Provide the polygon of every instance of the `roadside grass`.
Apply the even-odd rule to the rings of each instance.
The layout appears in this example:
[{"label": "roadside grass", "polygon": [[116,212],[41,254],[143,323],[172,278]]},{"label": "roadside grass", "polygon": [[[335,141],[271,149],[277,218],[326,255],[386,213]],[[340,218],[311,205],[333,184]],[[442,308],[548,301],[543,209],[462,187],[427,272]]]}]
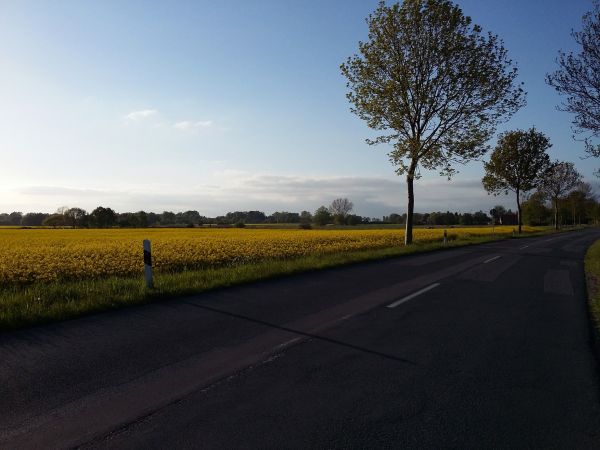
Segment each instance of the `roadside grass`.
[{"label": "roadside grass", "polygon": [[[450,241],[446,244],[439,242],[417,242],[413,245],[333,254],[317,254],[300,258],[272,260],[225,267],[170,273],[160,273],[155,276],[155,287],[147,290],[142,276],[129,278],[114,277],[102,279],[52,283],[38,283],[27,286],[12,286],[0,288],[0,332],[51,322],[75,318],[83,315],[165,299],[197,294],[211,290],[250,282],[356,263],[459,247],[512,238],[505,235],[487,235],[466,237]],[[528,237],[555,233],[554,229],[545,229],[525,235]],[[597,268],[600,277],[600,263]],[[597,307],[600,313],[600,301]],[[597,252],[600,256],[600,245]]]},{"label": "roadside grass", "polygon": [[592,318],[597,331],[600,332],[600,238],[589,248],[586,254],[584,264],[586,276],[586,280],[589,306]]}]

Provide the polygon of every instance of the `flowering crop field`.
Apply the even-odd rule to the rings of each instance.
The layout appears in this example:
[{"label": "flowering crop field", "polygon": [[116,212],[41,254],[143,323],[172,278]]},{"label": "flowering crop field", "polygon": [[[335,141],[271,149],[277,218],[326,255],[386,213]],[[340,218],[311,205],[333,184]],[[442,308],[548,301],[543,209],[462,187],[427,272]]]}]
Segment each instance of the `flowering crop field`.
[{"label": "flowering crop field", "polygon": [[[127,277],[138,276],[143,273],[142,239],[151,239],[153,259],[157,274],[179,272],[187,270],[230,266],[267,260],[290,259],[311,255],[320,255],[403,246],[404,232],[398,229],[342,230],[258,229],[93,229],[7,229],[0,229],[0,286],[25,285],[40,282],[53,282],[96,279],[112,276]],[[490,227],[470,228],[448,228],[448,235],[451,239],[475,236],[490,235],[492,231]],[[419,242],[440,241],[443,236],[443,229],[414,229],[415,240]],[[495,227],[495,234],[512,234],[513,226]],[[524,227],[525,232],[538,231],[530,227]]]}]

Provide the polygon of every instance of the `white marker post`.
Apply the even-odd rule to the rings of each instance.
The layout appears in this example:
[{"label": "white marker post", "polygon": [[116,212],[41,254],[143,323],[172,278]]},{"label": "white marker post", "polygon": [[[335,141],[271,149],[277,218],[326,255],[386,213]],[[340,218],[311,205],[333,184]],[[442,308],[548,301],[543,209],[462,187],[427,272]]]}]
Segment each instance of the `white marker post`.
[{"label": "white marker post", "polygon": [[145,271],[145,279],[147,288],[154,288],[153,281],[152,263],[151,252],[151,245],[150,240],[143,240],[143,251]]},{"label": "white marker post", "polygon": [[445,228],[444,232],[443,243],[445,245],[447,245],[448,240],[447,235],[447,231]]}]

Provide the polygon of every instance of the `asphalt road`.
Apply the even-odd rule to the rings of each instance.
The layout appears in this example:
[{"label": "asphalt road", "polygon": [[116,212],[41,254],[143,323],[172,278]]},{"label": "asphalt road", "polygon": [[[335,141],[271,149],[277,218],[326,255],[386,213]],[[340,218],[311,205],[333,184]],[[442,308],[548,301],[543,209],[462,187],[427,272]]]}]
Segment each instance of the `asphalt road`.
[{"label": "asphalt road", "polygon": [[217,291],[212,293],[113,312],[13,333],[0,334],[0,448],[313,448],[600,448],[600,373],[592,350],[585,300],[583,258],[586,248],[600,236],[600,231],[592,230],[543,237],[511,240],[312,273]]}]

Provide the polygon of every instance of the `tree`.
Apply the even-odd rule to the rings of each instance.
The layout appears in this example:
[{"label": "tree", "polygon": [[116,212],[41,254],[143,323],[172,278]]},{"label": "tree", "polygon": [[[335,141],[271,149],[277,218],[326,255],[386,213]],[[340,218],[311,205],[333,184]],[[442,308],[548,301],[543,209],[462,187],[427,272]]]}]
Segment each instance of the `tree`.
[{"label": "tree", "polygon": [[331,222],[332,217],[329,211],[325,206],[320,206],[315,212],[313,216],[313,220],[315,224],[320,225],[325,225]]},{"label": "tree", "polygon": [[363,222],[363,218],[361,216],[354,214],[349,214],[346,218],[346,223],[347,225],[351,225],[353,226],[361,224]]},{"label": "tree", "polygon": [[23,216],[23,217],[21,221],[21,225],[26,226],[38,226],[42,225],[42,222],[50,215],[46,213],[28,213]]},{"label": "tree", "polygon": [[11,212],[9,215],[9,220],[10,224],[15,226],[20,225],[23,217],[23,214],[20,212]]},{"label": "tree", "polygon": [[309,224],[312,222],[313,218],[312,214],[308,211],[305,211],[305,210],[301,212],[299,218],[301,224]]},{"label": "tree", "polygon": [[459,221],[460,225],[473,225],[473,215],[470,213],[465,213],[461,215]]},{"label": "tree", "polygon": [[536,226],[548,224],[551,216],[551,211],[546,206],[546,196],[544,192],[538,190],[530,195],[528,197],[522,204],[523,222],[524,223],[531,226]]},{"label": "tree", "polygon": [[483,212],[482,211],[478,211],[473,214],[473,224],[478,225],[485,225],[489,223],[490,222],[490,218]]},{"label": "tree", "polygon": [[[267,221],[271,223],[300,223],[300,217],[299,213],[284,211],[276,211],[267,218]],[[249,223],[255,223],[254,221]]]},{"label": "tree", "polygon": [[329,211],[333,217],[336,222],[340,224],[344,224],[346,218],[353,208],[353,203],[346,198],[338,198],[333,201],[329,207]]},{"label": "tree", "polygon": [[108,207],[99,206],[90,213],[90,218],[92,225],[101,228],[106,228],[111,227],[115,225],[117,220],[117,215],[115,211]]},{"label": "tree", "polygon": [[581,176],[574,167],[574,164],[570,162],[559,162],[557,160],[545,174],[542,180],[541,189],[552,201],[554,210],[554,225],[557,230],[559,226],[558,217],[559,219],[559,199],[569,193],[581,180]]},{"label": "tree", "polygon": [[87,212],[81,208],[74,207],[68,209],[63,212],[63,216],[65,217],[65,222],[69,224],[74,228],[78,226],[84,226],[87,216]]},{"label": "tree", "polygon": [[458,6],[447,0],[406,0],[388,7],[382,0],[374,13],[367,18],[369,37],[368,42],[359,42],[359,55],[351,56],[341,67],[342,74],[347,78],[348,98],[352,105],[351,111],[366,121],[369,127],[383,133],[367,144],[393,143],[389,156],[397,174],[406,176],[408,198],[405,243],[410,244],[412,239],[414,204],[414,180],[420,176],[420,167],[430,170],[439,170],[441,175],[450,176],[456,172],[452,164],[466,162],[483,155],[488,149],[486,142],[492,137],[499,122],[507,119],[524,104],[524,91],[514,84],[517,73],[500,39],[495,35],[483,33],[480,26],[472,24],[471,18],[464,15]]},{"label": "tree", "polygon": [[[554,87],[559,94],[566,95],[566,102],[559,106],[558,109],[574,114],[573,125],[575,134],[585,135],[590,131],[591,137],[600,138],[600,2],[596,0],[594,4],[594,10],[585,14],[583,18],[583,26],[581,31],[571,31],[572,36],[581,49],[579,54],[560,52],[557,61],[559,68],[556,72],[546,75],[546,81],[550,86]],[[588,134],[584,139],[586,150],[591,156],[600,157],[600,144],[594,145]]]},{"label": "tree", "polygon": [[392,213],[388,218],[388,222],[396,224],[401,224],[403,221],[403,216],[399,214],[396,213]]},{"label": "tree", "polygon": [[500,135],[497,145],[492,154],[489,162],[484,163],[485,174],[482,180],[483,185],[487,192],[496,195],[510,191],[515,192],[517,205],[518,232],[521,233],[522,225],[521,195],[537,187],[540,183],[543,175],[550,165],[550,158],[546,152],[551,146],[548,138],[542,133],[533,128],[527,131],[518,130],[506,132]]},{"label": "tree", "polygon": [[42,225],[45,226],[50,226],[55,227],[60,226],[64,226],[66,225],[65,216],[62,214],[56,213],[50,215],[43,220]]},{"label": "tree", "polygon": [[161,225],[172,225],[176,224],[176,214],[170,211],[163,211],[160,215],[160,221]]},{"label": "tree", "polygon": [[499,217],[506,214],[507,212],[506,208],[502,205],[496,205],[492,208],[496,211],[496,217]]},{"label": "tree", "polygon": [[248,223],[254,224],[263,223],[266,221],[266,216],[264,212],[260,211],[248,211],[246,215],[245,222]]},{"label": "tree", "polygon": [[595,201],[595,198],[591,184],[580,181],[572,191],[567,196],[566,201],[570,209],[571,215],[571,220],[573,225],[579,224],[580,225],[588,220],[587,219],[590,202],[590,200]]},{"label": "tree", "polygon": [[[201,217],[198,211],[193,210],[189,210],[182,213],[177,213],[179,223],[187,225],[198,225],[201,221]],[[142,223],[144,222],[144,218],[140,216],[140,222]],[[148,222],[148,218],[146,213],[146,222]],[[138,211],[138,216],[140,213]]]}]

